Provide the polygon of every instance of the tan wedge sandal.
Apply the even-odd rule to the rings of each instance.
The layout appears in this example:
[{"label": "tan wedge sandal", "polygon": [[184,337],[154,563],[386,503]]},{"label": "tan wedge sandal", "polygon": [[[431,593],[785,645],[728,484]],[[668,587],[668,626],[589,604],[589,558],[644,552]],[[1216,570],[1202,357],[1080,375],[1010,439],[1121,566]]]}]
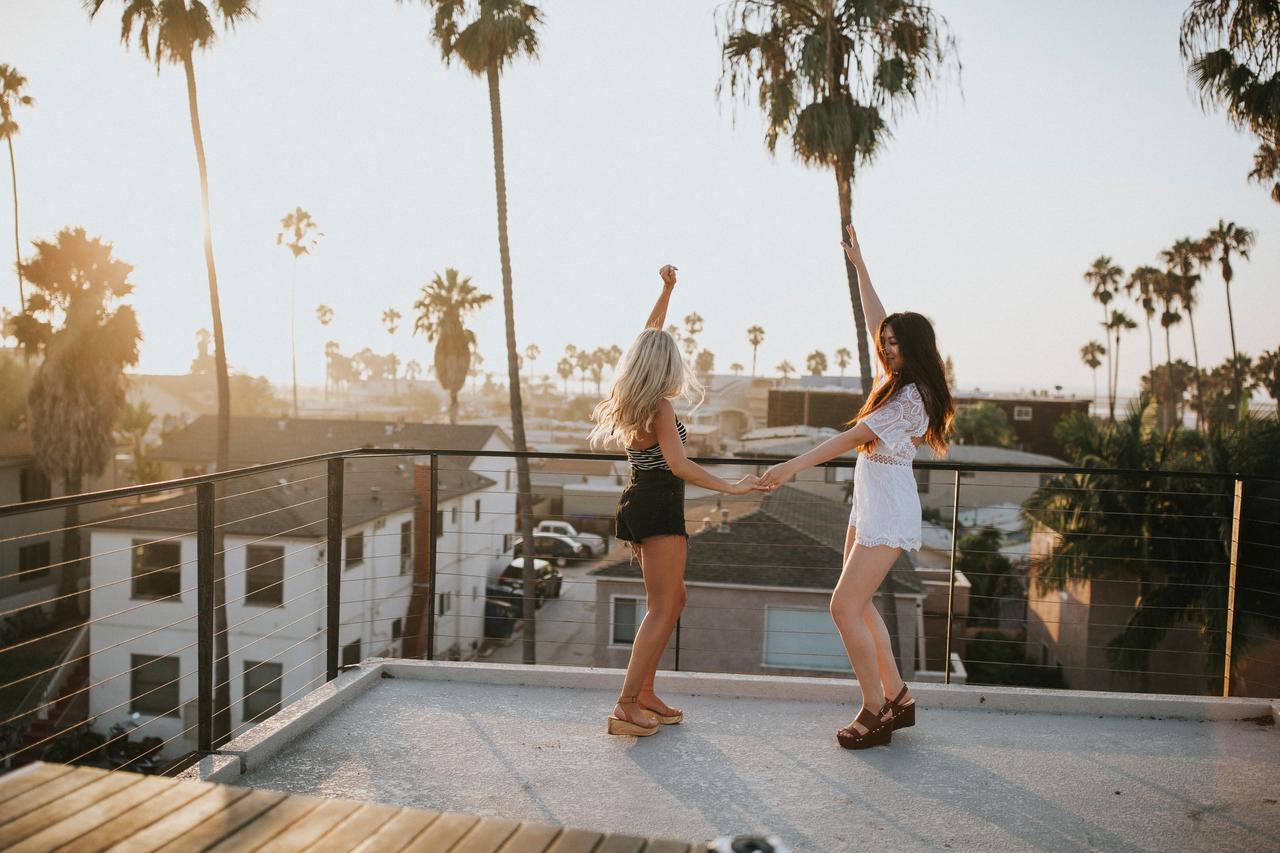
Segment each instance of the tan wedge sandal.
[{"label": "tan wedge sandal", "polygon": [[[607,720],[607,730],[609,735],[617,735],[643,737],[653,735],[659,731],[659,725],[654,715],[640,708],[643,718],[654,721],[648,726],[644,726],[627,719],[611,714]],[[621,695],[616,703],[620,706],[629,704],[638,707],[636,696],[627,697]]]},{"label": "tan wedge sandal", "polygon": [[663,704],[672,713],[668,714],[664,714],[657,709],[650,706],[640,706],[642,710],[654,716],[660,725],[675,725],[681,723],[683,719],[683,714],[682,710]]}]

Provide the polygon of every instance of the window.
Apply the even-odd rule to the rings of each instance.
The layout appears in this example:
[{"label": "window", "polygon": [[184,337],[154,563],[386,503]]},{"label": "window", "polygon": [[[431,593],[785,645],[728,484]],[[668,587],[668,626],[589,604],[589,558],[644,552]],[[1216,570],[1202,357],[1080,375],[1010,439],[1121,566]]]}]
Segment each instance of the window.
[{"label": "window", "polygon": [[412,559],[412,521],[402,522],[400,529],[400,574],[407,574],[410,570]]},{"label": "window", "polygon": [[1033,410],[1031,406],[1014,406],[1013,413],[1013,421],[1031,421],[1032,419]]},{"label": "window", "polygon": [[130,678],[130,713],[136,712],[153,716],[180,716],[180,662],[179,658],[132,654]]},{"label": "window", "polygon": [[401,640],[403,636],[403,623],[402,619],[398,618],[392,621],[391,631],[393,643]]},{"label": "window", "polygon": [[450,610],[452,603],[452,592],[443,592],[438,595],[439,604],[439,608],[436,614],[441,616],[446,615]]},{"label": "window", "polygon": [[764,665],[779,667],[850,671],[847,654],[827,609],[793,608],[767,606],[765,614],[765,632]]},{"label": "window", "polygon": [[274,607],[282,606],[283,598],[284,564],[284,548],[280,546],[259,546],[247,546],[246,553],[246,582],[245,604],[251,606]]},{"label": "window", "polygon": [[504,487],[505,491],[510,492],[511,488],[511,472],[509,468],[505,472],[505,483]]},{"label": "window", "polygon": [[49,478],[36,468],[23,468],[20,472],[20,501],[24,502],[51,498],[51,488]]},{"label": "window", "polygon": [[132,557],[132,588],[131,597],[137,599],[152,599],[169,598],[174,601],[180,601],[180,580],[181,576],[180,555],[180,543],[176,541],[164,542],[150,542],[143,540],[133,540]]},{"label": "window", "polygon": [[359,664],[362,658],[361,651],[362,639],[358,639],[344,646],[342,650],[340,666],[344,667],[353,666]]},{"label": "window", "polygon": [[478,523],[481,519],[482,510],[481,509],[481,502],[478,498],[474,503],[474,521]]},{"label": "window", "polygon": [[435,534],[434,532],[435,538],[442,538],[444,531],[444,521],[443,510],[437,510],[435,514]]},{"label": "window", "polygon": [[51,572],[47,567],[51,564],[50,550],[50,543],[46,541],[19,548],[19,583],[27,583],[49,577]]},{"label": "window", "polygon": [[450,511],[450,524],[458,527],[460,514],[458,505],[454,505]]},{"label": "window", "polygon": [[633,643],[638,627],[647,610],[645,602],[640,598],[618,596],[613,599],[613,614],[611,632],[611,643],[617,645],[629,645]]},{"label": "window", "polygon": [[349,536],[345,538],[345,549],[344,568],[349,568],[362,562],[364,557],[364,538],[363,531],[361,531]]},{"label": "window", "polygon": [[917,490],[919,494],[926,494],[929,492],[931,471],[925,469],[915,469],[914,473],[917,484]]},{"label": "window", "polygon": [[514,534],[510,533],[503,534],[502,555],[512,551],[513,543]]},{"label": "window", "polygon": [[243,678],[243,720],[258,722],[280,710],[281,704],[283,665],[277,662],[253,662],[245,659]]}]

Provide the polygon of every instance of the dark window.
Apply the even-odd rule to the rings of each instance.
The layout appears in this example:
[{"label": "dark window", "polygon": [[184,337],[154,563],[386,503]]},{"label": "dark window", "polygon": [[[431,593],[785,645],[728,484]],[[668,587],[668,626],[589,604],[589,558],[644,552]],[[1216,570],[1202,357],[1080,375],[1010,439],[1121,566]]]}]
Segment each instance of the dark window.
[{"label": "dark window", "polygon": [[354,534],[345,538],[345,552],[344,567],[348,568],[352,566],[360,564],[363,560],[364,554],[364,538],[363,531]]},{"label": "dark window", "polygon": [[439,538],[443,536],[444,532],[444,518],[442,510],[437,510],[435,514],[435,533],[434,531],[435,538]]},{"label": "dark window", "polygon": [[459,522],[459,507],[455,505],[456,506],[451,507],[450,515],[451,517],[451,524],[456,527]]},{"label": "dark window", "polygon": [[51,562],[49,542],[42,542],[19,548],[19,583],[25,583],[47,578],[51,573],[48,567]]},{"label": "dark window", "polygon": [[619,597],[614,599],[614,606],[612,636],[612,644],[629,645],[633,643],[639,624],[646,612],[646,605],[637,598]]},{"label": "dark window", "polygon": [[49,479],[44,473],[34,468],[23,468],[20,472],[20,501],[24,502],[29,501],[46,499],[51,497],[51,488]]},{"label": "dark window", "polygon": [[142,540],[133,540],[132,557],[132,597],[150,599],[169,598],[173,601],[179,601],[181,574],[180,543],[176,541],[166,542],[149,542]]},{"label": "dark window", "polygon": [[505,491],[510,492],[511,488],[511,472],[508,468],[505,472],[505,485],[504,487]]},{"label": "dark window", "polygon": [[504,554],[512,550],[513,534],[507,533],[503,535],[502,553]]},{"label": "dark window", "polygon": [[914,473],[917,484],[917,489],[919,494],[925,494],[929,492],[930,484],[930,478],[931,472],[926,469],[915,469]]},{"label": "dark window", "polygon": [[243,720],[248,721],[259,721],[268,717],[280,710],[282,691],[282,664],[277,662],[253,662],[246,659],[243,664],[244,669],[243,680],[244,699],[243,706]]},{"label": "dark window", "polygon": [[358,639],[342,647],[341,665],[342,667],[358,665],[362,659],[361,650],[362,639]]},{"label": "dark window", "polygon": [[401,523],[400,532],[400,556],[401,560],[400,569],[400,574],[406,574],[409,572],[412,560],[412,521]]},{"label": "dark window", "polygon": [[436,614],[442,616],[447,614],[451,608],[452,598],[451,592],[443,592],[439,594],[439,608]]},{"label": "dark window", "polygon": [[403,635],[402,619],[398,618],[393,620],[391,628],[392,632],[392,640],[397,641],[401,639]]},{"label": "dark window", "polygon": [[283,598],[284,564],[284,548],[279,546],[249,546],[246,550],[246,586],[245,605],[275,607],[282,606]]},{"label": "dark window", "polygon": [[474,504],[474,521],[479,522],[481,519],[481,501],[477,499]]},{"label": "dark window", "polygon": [[167,657],[133,654],[131,658],[130,687],[130,711],[153,716],[180,716],[180,661],[178,657]]}]

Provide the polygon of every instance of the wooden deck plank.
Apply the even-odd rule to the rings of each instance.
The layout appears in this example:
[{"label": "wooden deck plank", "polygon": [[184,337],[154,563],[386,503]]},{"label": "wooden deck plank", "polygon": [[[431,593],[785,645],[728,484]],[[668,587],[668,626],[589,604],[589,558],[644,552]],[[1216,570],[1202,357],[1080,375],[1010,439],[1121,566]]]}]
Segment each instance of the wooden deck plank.
[{"label": "wooden deck plank", "polygon": [[384,825],[371,837],[353,849],[353,853],[395,853],[402,850],[425,829],[441,816],[438,811],[404,808]]},{"label": "wooden deck plank", "polygon": [[287,797],[283,792],[265,790],[252,790],[249,794],[222,810],[210,816],[161,848],[162,853],[185,853],[189,851],[206,849],[271,809]]},{"label": "wooden deck plank", "polygon": [[546,850],[560,833],[560,828],[544,824],[530,823],[523,823],[503,845],[500,849],[503,853],[539,853]]},{"label": "wooden deck plank", "polygon": [[306,820],[296,822],[283,832],[261,847],[257,853],[291,853],[306,848],[355,811],[361,804],[351,801],[326,799],[314,810],[308,814]]},{"label": "wooden deck plank", "polygon": [[99,853],[128,838],[164,818],[185,805],[215,789],[215,784],[204,782],[182,782],[97,828],[91,835],[79,838],[61,848],[60,853]]},{"label": "wooden deck plank", "polygon": [[[15,825],[55,807],[58,811],[51,822],[10,849],[12,851],[40,851],[51,850],[74,841],[93,831],[105,823],[179,784],[176,779],[154,776],[148,776],[85,808],[76,810],[74,804],[66,805],[66,800],[50,804],[14,823]],[[73,798],[86,793],[88,788],[77,791]]]},{"label": "wooden deck plank", "polygon": [[236,853],[247,850],[254,850],[282,834],[297,822],[318,808],[326,801],[322,798],[303,796],[290,796],[272,808],[223,838],[206,853]]},{"label": "wooden deck plank", "polygon": [[0,777],[0,804],[16,796],[73,770],[73,766],[36,762],[14,770]]},{"label": "wooden deck plank", "polygon": [[216,785],[212,789],[133,835],[124,839],[109,849],[114,853],[148,853],[163,846],[213,815],[229,807],[250,793],[250,789]]},{"label": "wooden deck plank", "polygon": [[3,803],[0,803],[0,824],[6,823],[67,795],[107,775],[107,771],[99,768],[77,767],[70,772],[48,780]]},{"label": "wooden deck plank", "polygon": [[337,850],[348,851],[376,832],[379,828],[392,819],[401,809],[397,807],[374,803],[366,803],[361,805],[346,818],[306,849],[311,850]]},{"label": "wooden deck plank", "polygon": [[478,821],[476,825],[451,849],[451,853],[491,853],[499,848],[515,831],[520,825],[519,821],[502,818],[485,818]]},{"label": "wooden deck plank", "polygon": [[450,850],[452,846],[481,820],[477,816],[447,812],[442,814],[404,848],[404,853],[425,853],[429,851]]},{"label": "wooden deck plank", "polygon": [[602,833],[588,830],[576,829],[564,829],[548,849],[548,853],[591,853],[603,837]]},{"label": "wooden deck plank", "polygon": [[663,839],[650,839],[644,849],[644,853],[692,853],[692,845],[686,843]]},{"label": "wooden deck plank", "polygon": [[612,834],[605,837],[596,849],[595,853],[641,853],[645,846],[647,840],[641,837],[625,835]]},{"label": "wooden deck plank", "polygon": [[0,849],[5,849],[47,828],[52,824],[88,808],[122,790],[139,783],[143,777],[130,773],[108,773],[73,791],[0,826]]}]

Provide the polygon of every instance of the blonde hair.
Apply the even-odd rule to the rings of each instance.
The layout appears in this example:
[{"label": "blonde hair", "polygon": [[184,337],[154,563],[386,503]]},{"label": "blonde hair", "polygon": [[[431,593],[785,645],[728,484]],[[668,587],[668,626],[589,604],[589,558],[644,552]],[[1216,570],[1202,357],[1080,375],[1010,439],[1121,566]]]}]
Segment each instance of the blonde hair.
[{"label": "blonde hair", "polygon": [[653,432],[652,427],[661,399],[683,398],[691,403],[696,396],[695,410],[706,396],[703,387],[682,356],[674,338],[663,329],[647,328],[639,335],[624,356],[622,365],[611,386],[608,395],[593,410],[591,419],[597,423],[588,437],[592,448],[614,442],[624,448],[629,447],[641,432]]}]

